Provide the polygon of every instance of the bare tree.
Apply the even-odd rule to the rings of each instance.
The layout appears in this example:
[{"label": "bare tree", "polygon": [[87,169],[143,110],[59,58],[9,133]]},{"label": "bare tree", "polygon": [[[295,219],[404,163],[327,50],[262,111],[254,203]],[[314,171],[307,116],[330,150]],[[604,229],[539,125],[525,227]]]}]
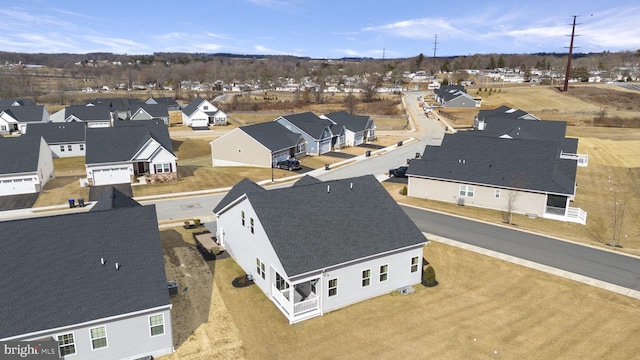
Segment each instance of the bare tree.
[{"label": "bare tree", "polygon": [[619,191],[615,191],[614,196],[614,207],[612,217],[612,223],[613,231],[612,242],[606,245],[617,247],[621,247],[621,238],[622,230],[624,222],[624,217],[626,209],[626,204],[627,198],[619,199],[618,192]]},{"label": "bare tree", "polygon": [[503,214],[503,219],[506,223],[510,225],[512,224],[512,220],[513,214],[516,209],[516,202],[519,195],[519,192],[518,192],[514,190],[510,190],[507,192],[506,199],[505,211]]},{"label": "bare tree", "polygon": [[344,99],[344,104],[349,114],[352,115],[356,112],[355,111],[358,101],[357,98],[352,94],[354,93],[349,93]]}]

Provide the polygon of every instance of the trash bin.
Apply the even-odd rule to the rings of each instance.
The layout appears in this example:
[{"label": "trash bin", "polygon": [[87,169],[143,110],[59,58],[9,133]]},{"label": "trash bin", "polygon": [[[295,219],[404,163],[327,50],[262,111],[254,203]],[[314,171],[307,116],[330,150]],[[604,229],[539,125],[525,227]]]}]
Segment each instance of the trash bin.
[{"label": "trash bin", "polygon": [[330,166],[329,164],[325,164],[325,170],[329,170]]},{"label": "trash bin", "polygon": [[369,151],[368,149],[365,153],[365,157],[370,157],[371,153],[370,149]]},{"label": "trash bin", "polygon": [[397,146],[402,146],[403,145],[403,141],[398,141]]},{"label": "trash bin", "polygon": [[78,206],[81,207],[85,207],[85,205],[84,198],[78,198]]},{"label": "trash bin", "polygon": [[409,165],[412,159],[411,158],[407,158],[406,162],[408,166],[408,163]]},{"label": "trash bin", "polygon": [[177,281],[171,281],[167,282],[168,287],[169,295],[174,295],[178,294],[178,285]]},{"label": "trash bin", "polygon": [[418,159],[421,157],[420,153],[415,153],[415,158]]},{"label": "trash bin", "polygon": [[70,208],[74,208],[75,206],[75,201],[74,199],[70,199],[68,200],[69,206]]}]

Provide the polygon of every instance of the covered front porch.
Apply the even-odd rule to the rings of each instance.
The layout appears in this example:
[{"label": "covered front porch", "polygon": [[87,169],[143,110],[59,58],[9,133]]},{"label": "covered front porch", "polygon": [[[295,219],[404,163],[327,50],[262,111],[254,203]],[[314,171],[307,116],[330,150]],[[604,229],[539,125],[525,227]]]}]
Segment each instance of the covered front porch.
[{"label": "covered front porch", "polygon": [[317,316],[322,315],[319,291],[320,287],[321,276],[299,280],[294,282],[290,282],[278,273],[274,271],[276,276],[271,278],[276,279],[271,285],[271,297],[273,301],[288,319],[290,324],[294,323]]},{"label": "covered front porch", "polygon": [[567,196],[555,195],[547,195],[547,201],[543,217],[545,218],[562,221],[577,223],[584,225],[586,225],[587,212],[579,208],[569,206],[570,202],[570,198]]}]

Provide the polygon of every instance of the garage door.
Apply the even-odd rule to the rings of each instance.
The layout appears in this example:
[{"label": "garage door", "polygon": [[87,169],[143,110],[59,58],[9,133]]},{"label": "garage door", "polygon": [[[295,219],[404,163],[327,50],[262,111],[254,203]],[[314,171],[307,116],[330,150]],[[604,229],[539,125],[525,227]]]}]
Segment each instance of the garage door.
[{"label": "garage door", "polygon": [[24,194],[35,193],[35,183],[32,177],[27,178],[23,178],[2,180],[0,183],[0,196],[11,195]]},{"label": "garage door", "polygon": [[323,154],[331,151],[331,140],[327,140],[320,143],[320,154]]},{"label": "garage door", "polygon": [[93,185],[97,186],[104,185],[126,183],[131,183],[130,175],[128,167],[115,167],[113,168],[103,169],[99,169],[93,170]]},{"label": "garage door", "polygon": [[355,133],[354,144],[355,146],[359,145],[363,143],[363,133],[357,133],[356,135]]},{"label": "garage door", "polygon": [[283,152],[276,154],[273,155],[274,159],[274,163],[277,164],[277,162],[281,161],[286,160],[289,158],[289,152],[287,151],[288,152]]}]

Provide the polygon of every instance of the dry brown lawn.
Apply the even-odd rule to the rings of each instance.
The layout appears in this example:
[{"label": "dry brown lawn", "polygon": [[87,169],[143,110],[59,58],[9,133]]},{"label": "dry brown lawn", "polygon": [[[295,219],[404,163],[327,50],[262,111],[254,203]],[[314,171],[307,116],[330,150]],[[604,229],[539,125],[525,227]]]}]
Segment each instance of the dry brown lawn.
[{"label": "dry brown lawn", "polygon": [[483,90],[478,93],[477,89],[469,90],[469,94],[473,96],[479,96],[483,99],[482,108],[494,108],[505,105],[531,113],[542,119],[566,121],[571,124],[591,124],[594,117],[598,115],[602,109],[606,110],[608,115],[613,115],[625,118],[638,118],[638,112],[621,105],[628,102],[629,90],[617,86],[595,85],[572,85],[566,94],[554,87],[540,86],[504,87],[506,88],[494,87],[491,93]]},{"label": "dry brown lawn", "polygon": [[410,358],[465,359],[635,359],[640,350],[636,335],[640,329],[640,301],[586,285],[450,246],[433,242],[425,247],[424,256],[435,268],[439,285],[431,289],[417,285],[415,294],[403,295],[395,292],[362,302],[291,326],[272,302],[255,286],[237,289],[231,286],[231,280],[244,273],[231,258],[217,260],[209,264],[213,277],[213,288],[201,260],[193,257],[194,250],[179,245],[174,256],[165,249],[167,271],[171,279],[180,278],[189,288],[172,299],[176,353],[166,358],[187,359],[291,359],[310,358],[333,359],[387,359]]}]

